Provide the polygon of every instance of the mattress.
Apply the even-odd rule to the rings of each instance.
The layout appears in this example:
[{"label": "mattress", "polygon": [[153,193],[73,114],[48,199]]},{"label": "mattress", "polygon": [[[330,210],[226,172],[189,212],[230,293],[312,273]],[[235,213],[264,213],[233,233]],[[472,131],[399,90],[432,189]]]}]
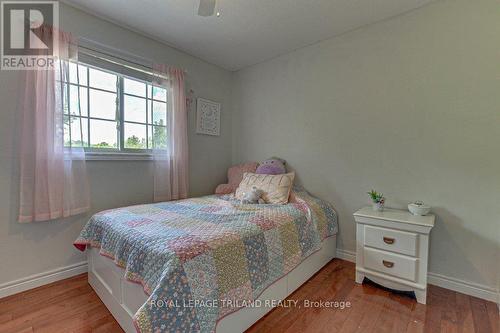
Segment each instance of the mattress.
[{"label": "mattress", "polygon": [[230,313],[250,304],[270,285],[296,267],[301,261],[320,248],[322,240],[337,233],[337,218],[334,210],[328,203],[312,196],[305,190],[296,188],[294,192],[294,202],[284,205],[242,205],[231,196],[208,196],[170,202],[133,206],[104,211],[94,215],[86,225],[74,245],[82,251],[88,246],[96,247],[102,255],[112,258],[117,265],[123,268],[126,279],[141,284],[149,297],[133,318],[138,332],[162,331],[213,332],[218,320]]}]

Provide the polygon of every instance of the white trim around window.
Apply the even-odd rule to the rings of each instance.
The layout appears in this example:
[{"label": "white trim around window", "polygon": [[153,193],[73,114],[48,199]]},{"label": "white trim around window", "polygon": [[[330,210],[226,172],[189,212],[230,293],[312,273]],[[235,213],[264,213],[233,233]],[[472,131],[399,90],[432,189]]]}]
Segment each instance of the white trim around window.
[{"label": "white trim around window", "polygon": [[92,151],[85,153],[85,159],[88,161],[153,161],[153,153],[139,153],[117,152],[102,152]]}]

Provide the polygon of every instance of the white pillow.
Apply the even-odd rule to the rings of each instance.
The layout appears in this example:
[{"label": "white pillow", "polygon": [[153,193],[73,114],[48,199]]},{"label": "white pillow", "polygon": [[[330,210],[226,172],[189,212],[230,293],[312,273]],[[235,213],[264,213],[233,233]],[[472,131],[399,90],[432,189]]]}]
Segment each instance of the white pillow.
[{"label": "white pillow", "polygon": [[284,204],[288,203],[288,200],[295,176],[294,172],[291,173],[275,175],[248,173],[244,173],[243,178],[238,187],[235,194],[235,198],[242,200],[245,194],[251,191],[253,186],[255,186],[264,192],[262,197],[266,203],[275,204]]}]

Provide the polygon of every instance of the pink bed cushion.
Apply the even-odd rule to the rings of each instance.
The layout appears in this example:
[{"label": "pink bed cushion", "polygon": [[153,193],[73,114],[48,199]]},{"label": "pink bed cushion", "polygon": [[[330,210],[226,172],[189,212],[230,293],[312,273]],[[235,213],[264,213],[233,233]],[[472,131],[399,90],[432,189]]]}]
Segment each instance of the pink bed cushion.
[{"label": "pink bed cushion", "polygon": [[243,173],[255,173],[256,170],[259,164],[256,162],[249,162],[230,167],[227,172],[228,178],[228,184],[219,184],[215,190],[215,194],[229,194],[235,192],[243,178]]}]

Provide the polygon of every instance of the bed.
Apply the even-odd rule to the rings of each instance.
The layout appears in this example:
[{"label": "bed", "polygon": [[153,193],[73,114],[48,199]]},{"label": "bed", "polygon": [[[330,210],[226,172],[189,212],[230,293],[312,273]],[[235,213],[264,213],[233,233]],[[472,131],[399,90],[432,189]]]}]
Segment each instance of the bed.
[{"label": "bed", "polygon": [[126,332],[242,332],[271,310],[335,256],[337,225],[337,216],[331,205],[311,195],[303,189],[295,188],[292,202],[285,205],[261,205],[241,204],[231,196],[209,196],[169,202],[133,206],[99,212],[91,218],[74,244],[80,250],[88,249],[89,282],[104,303]]}]

